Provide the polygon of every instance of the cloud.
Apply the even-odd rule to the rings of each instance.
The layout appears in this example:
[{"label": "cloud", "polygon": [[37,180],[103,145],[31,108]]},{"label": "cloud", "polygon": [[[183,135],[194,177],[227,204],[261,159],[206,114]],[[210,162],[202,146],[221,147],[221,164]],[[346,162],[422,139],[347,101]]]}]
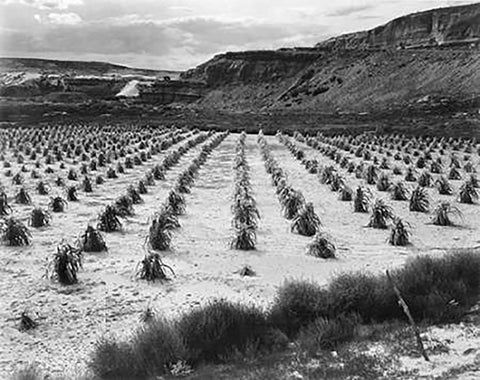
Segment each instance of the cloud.
[{"label": "cloud", "polygon": [[327,14],[327,16],[332,17],[342,17],[361,12],[374,8],[373,4],[362,4],[360,5],[354,5],[341,7]]},{"label": "cloud", "polygon": [[82,22],[82,18],[77,14],[75,13],[52,13],[48,14],[47,19],[50,24],[59,25],[76,25]]},{"label": "cloud", "polygon": [[76,13],[51,13],[47,16],[37,17],[46,27],[35,33],[26,30],[0,31],[0,38],[3,42],[3,49],[11,55],[17,52],[29,52],[33,54],[59,54],[63,52],[80,57],[88,55],[103,55],[106,60],[112,60],[108,57],[127,57],[137,56],[138,62],[155,57],[160,61],[176,63],[176,68],[184,69],[200,63],[215,54],[230,50],[269,49],[287,46],[313,45],[321,37],[324,27],[316,25],[302,25],[278,23],[248,19],[234,19],[228,20],[212,17],[187,17],[159,20],[149,17],[144,18],[138,15],[129,15],[97,21],[83,21]]},{"label": "cloud", "polygon": [[38,9],[43,10],[65,10],[72,6],[79,6],[84,4],[83,0],[2,0],[0,3],[5,4],[21,4],[31,6]]}]

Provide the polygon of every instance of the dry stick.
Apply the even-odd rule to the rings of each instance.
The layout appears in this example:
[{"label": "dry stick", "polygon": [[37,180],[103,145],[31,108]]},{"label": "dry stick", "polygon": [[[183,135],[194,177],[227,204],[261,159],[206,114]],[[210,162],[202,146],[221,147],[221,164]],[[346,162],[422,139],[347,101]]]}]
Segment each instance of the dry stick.
[{"label": "dry stick", "polygon": [[425,350],[420,334],[420,332],[409,310],[408,306],[402,296],[398,288],[395,284],[388,270],[387,269],[386,274],[388,279],[395,293],[398,298],[398,303],[402,308],[408,319],[414,331],[419,349],[422,355],[426,361],[430,361],[430,360]]}]

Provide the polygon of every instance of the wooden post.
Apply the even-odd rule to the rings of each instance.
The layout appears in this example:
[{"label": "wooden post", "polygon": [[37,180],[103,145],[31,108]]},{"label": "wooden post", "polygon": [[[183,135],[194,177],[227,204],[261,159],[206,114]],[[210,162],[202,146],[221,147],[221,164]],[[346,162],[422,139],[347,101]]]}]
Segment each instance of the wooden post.
[{"label": "wooden post", "polygon": [[426,352],[421,339],[420,332],[409,310],[408,306],[402,296],[399,289],[394,282],[388,270],[387,269],[386,274],[388,279],[398,299],[399,306],[401,306],[409,321],[409,322],[413,329],[415,334],[418,347],[423,357],[426,361],[430,361],[430,360]]}]

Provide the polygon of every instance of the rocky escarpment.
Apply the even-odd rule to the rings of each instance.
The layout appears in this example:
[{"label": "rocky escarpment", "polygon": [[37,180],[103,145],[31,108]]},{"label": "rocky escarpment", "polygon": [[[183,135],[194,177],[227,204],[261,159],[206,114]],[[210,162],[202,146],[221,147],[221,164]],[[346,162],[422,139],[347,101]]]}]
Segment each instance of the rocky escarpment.
[{"label": "rocky escarpment", "polygon": [[282,49],[275,51],[262,51],[230,52],[218,55],[209,61],[193,69],[181,74],[181,78],[189,80],[191,79],[205,81],[209,86],[214,87],[235,83],[243,84],[261,82],[274,82],[293,77],[299,72],[320,58],[321,54],[317,49],[307,49]]},{"label": "rocky escarpment", "polygon": [[412,14],[395,19],[388,23],[368,31],[347,34],[318,43],[315,47],[333,50],[338,49],[370,49],[403,48],[434,47],[443,46],[462,45],[474,47],[479,45],[480,37],[480,3],[469,5],[436,9]]},{"label": "rocky escarpment", "polygon": [[426,109],[436,107],[462,109],[461,102],[468,102],[476,107],[480,102],[480,50],[477,43],[480,35],[480,4],[433,10],[402,17],[370,31],[345,35],[323,42],[312,48],[281,49],[276,51],[256,51],[221,54],[181,76],[185,79],[195,79],[204,81],[209,85],[206,94],[196,103],[203,108],[239,111],[302,110],[330,113],[368,113],[392,110]]}]

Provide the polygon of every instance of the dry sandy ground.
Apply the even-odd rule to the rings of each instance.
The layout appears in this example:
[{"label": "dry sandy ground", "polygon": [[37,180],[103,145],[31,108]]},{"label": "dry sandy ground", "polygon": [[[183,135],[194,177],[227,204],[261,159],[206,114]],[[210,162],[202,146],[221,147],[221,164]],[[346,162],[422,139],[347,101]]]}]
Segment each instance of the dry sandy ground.
[{"label": "dry sandy ground", "polygon": [[[123,193],[129,184],[135,184],[149,168],[160,162],[165,152],[142,166],[137,166],[115,180],[109,180],[92,194],[79,193],[81,202],[70,202],[66,213],[53,214],[52,226],[41,229],[32,229],[33,245],[25,248],[0,247],[0,378],[5,378],[16,368],[35,361],[44,369],[53,374],[83,372],[96,339],[105,334],[127,334],[139,325],[140,313],[150,306],[159,314],[171,316],[215,298],[223,297],[235,301],[250,302],[267,307],[273,298],[277,287],[287,279],[305,279],[325,283],[335,274],[343,271],[360,270],[377,272],[403,264],[407,258],[420,253],[440,254],[447,248],[476,246],[480,244],[480,225],[479,206],[460,206],[464,215],[463,226],[456,228],[442,228],[428,224],[430,216],[408,211],[407,202],[392,202],[395,211],[412,225],[412,247],[402,248],[389,246],[386,241],[389,232],[367,228],[368,214],[353,214],[351,203],[337,200],[337,195],[306,171],[274,137],[267,137],[273,153],[288,174],[291,184],[303,192],[307,200],[313,202],[325,229],[333,238],[338,250],[336,260],[324,260],[306,256],[305,251],[310,239],[291,233],[289,222],[282,217],[279,204],[262,160],[255,136],[247,136],[247,159],[250,165],[252,186],[261,214],[261,220],[258,231],[258,250],[251,252],[230,250],[229,245],[233,235],[230,208],[232,201],[234,148],[239,135],[230,135],[216,148],[200,171],[191,193],[187,197],[187,213],[179,218],[182,228],[175,233],[173,251],[164,253],[164,261],[174,269],[176,276],[168,283],[149,283],[135,280],[134,270],[144,254],[144,240],[149,228],[149,218],[160,206],[178,175],[199,152],[199,147],[192,149],[167,174],[166,181],[158,181],[143,198],[145,203],[135,206],[136,215],[125,220],[123,233],[105,234],[109,252],[101,254],[86,254],[83,270],[79,274],[80,284],[68,287],[61,286],[45,278],[45,264],[61,240],[74,241],[89,223],[94,223],[100,209]],[[476,362],[472,378],[478,378],[480,337],[478,323],[461,326],[428,329],[425,337],[451,340],[449,353],[434,355],[431,365],[406,357],[403,364],[405,368],[417,368],[424,377],[446,374],[451,369]],[[18,331],[18,316],[26,309],[39,321],[39,327],[29,332]],[[33,206],[23,206],[12,203],[14,215],[26,220]],[[34,203],[46,207],[49,196],[40,196],[32,189],[36,181],[29,180]],[[236,272],[247,263],[258,273],[256,277],[242,277]],[[8,179],[2,180],[10,197],[16,192]],[[352,176],[347,176],[352,186],[360,182]],[[319,156],[320,161],[327,164],[331,160]],[[468,348],[476,349],[464,355]],[[307,154],[317,154],[312,149]]]}]

